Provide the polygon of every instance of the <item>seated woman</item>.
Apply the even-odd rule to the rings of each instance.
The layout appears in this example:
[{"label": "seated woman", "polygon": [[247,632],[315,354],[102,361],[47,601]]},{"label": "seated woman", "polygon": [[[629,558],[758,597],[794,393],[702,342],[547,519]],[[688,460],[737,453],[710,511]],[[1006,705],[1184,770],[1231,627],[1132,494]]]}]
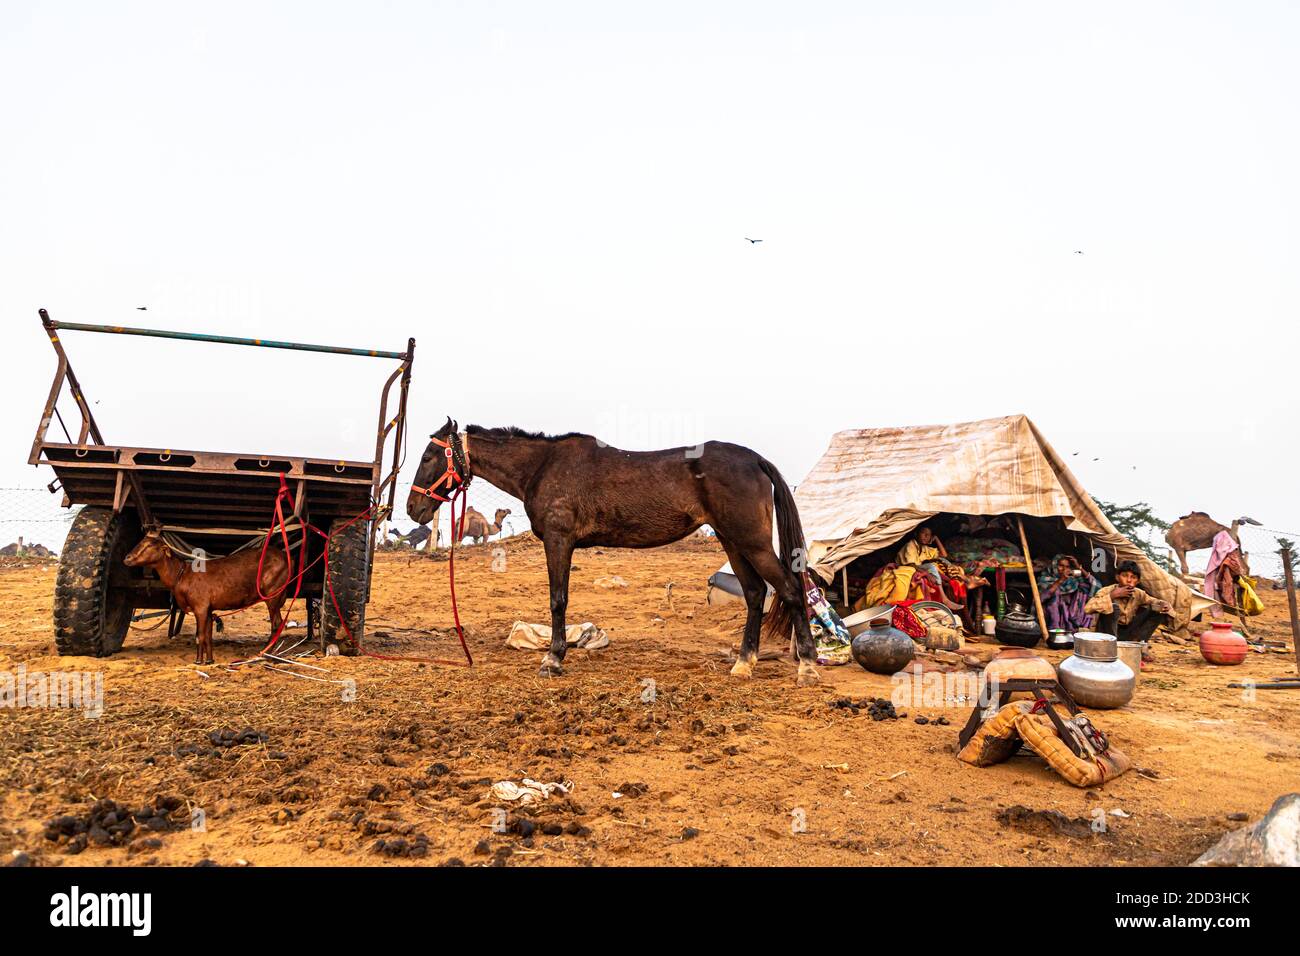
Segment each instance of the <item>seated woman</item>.
[{"label": "seated woman", "polygon": [[918,566],[935,561],[940,557],[947,558],[947,552],[942,543],[935,535],[932,529],[925,527],[921,527],[914,538],[909,539],[898,553],[897,564],[905,566]]},{"label": "seated woman", "polygon": [[938,601],[955,610],[964,609],[966,596],[965,575],[961,566],[949,560],[947,551],[930,527],[921,527],[914,538],[908,540],[898,554],[896,575],[907,584],[910,598]]},{"label": "seated woman", "polygon": [[1060,628],[1070,635],[1082,630],[1091,630],[1095,622],[1094,616],[1085,611],[1086,604],[1101,588],[1100,581],[1083,569],[1079,561],[1071,555],[1058,554],[1038,580],[1041,601],[1049,630]]}]

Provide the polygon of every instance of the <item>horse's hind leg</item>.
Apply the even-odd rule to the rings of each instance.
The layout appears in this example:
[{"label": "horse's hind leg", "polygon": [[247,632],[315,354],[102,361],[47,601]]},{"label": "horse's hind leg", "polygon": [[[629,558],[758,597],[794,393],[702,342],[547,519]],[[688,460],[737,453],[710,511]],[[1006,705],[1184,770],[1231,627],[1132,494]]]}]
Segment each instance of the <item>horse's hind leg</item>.
[{"label": "horse's hind leg", "polygon": [[539,676],[557,676],[562,674],[562,663],[567,649],[566,634],[566,617],[570,568],[573,549],[572,541],[552,533],[544,541],[548,570],[550,597],[552,636],[551,646],[544,658],[539,672]]},{"label": "horse's hind leg", "polygon": [[747,615],[739,655],[730,672],[733,677],[751,677],[758,653],[763,606],[767,590],[767,584],[754,569],[742,552],[732,547],[725,541],[721,541],[729,559],[733,571],[742,587],[747,609]]},{"label": "horse's hind leg", "polygon": [[777,599],[784,604],[793,621],[798,662],[798,686],[808,686],[816,683],[821,679],[816,667],[816,650],[807,616],[806,601],[799,576],[785,567],[769,547],[748,549],[745,555],[756,572],[775,589]]}]

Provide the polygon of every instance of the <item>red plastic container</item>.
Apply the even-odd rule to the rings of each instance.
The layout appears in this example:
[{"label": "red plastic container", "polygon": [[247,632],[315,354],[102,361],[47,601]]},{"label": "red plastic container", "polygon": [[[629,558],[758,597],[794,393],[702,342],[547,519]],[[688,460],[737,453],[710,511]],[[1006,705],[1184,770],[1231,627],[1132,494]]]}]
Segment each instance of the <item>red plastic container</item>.
[{"label": "red plastic container", "polygon": [[1217,665],[1238,665],[1244,661],[1248,653],[1248,645],[1244,637],[1233,629],[1232,624],[1227,622],[1212,622],[1211,629],[1202,633],[1199,638],[1199,648],[1206,662]]}]

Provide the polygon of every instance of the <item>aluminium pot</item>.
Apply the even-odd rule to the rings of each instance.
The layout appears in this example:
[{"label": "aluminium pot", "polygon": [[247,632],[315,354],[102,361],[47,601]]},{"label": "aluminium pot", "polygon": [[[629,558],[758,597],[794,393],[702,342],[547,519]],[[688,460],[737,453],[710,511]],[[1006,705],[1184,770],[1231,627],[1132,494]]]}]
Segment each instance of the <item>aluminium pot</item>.
[{"label": "aluminium pot", "polygon": [[1111,709],[1124,706],[1130,702],[1135,692],[1137,679],[1135,671],[1119,657],[1117,640],[1113,636],[1079,631],[1075,636],[1075,652],[1057,667],[1060,683],[1079,705],[1096,709]]}]

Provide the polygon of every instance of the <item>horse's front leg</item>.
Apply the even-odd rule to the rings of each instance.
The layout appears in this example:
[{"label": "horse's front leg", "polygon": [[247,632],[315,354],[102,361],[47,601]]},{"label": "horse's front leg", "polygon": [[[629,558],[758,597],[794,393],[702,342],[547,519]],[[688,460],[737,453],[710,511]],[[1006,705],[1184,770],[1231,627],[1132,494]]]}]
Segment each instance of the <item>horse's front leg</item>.
[{"label": "horse's front leg", "polygon": [[539,672],[539,676],[557,676],[562,674],[562,663],[567,649],[566,634],[566,616],[570,568],[573,549],[571,540],[552,533],[544,541],[547,560],[550,596],[552,639],[550,648],[544,658]]}]

